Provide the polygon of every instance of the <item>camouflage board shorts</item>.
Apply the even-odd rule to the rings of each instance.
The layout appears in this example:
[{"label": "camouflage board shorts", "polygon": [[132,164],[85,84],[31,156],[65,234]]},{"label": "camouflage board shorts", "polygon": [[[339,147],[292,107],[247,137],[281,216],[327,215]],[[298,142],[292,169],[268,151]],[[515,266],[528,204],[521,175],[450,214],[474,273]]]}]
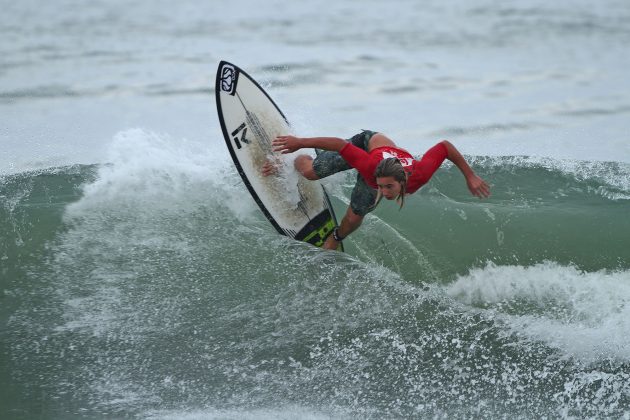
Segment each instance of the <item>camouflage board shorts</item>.
[{"label": "camouflage board shorts", "polygon": [[[373,207],[377,194],[377,190],[367,185],[361,175],[357,173],[357,180],[352,192],[351,197],[350,206],[355,214],[363,216],[375,209]],[[319,178],[324,178],[339,172],[348,170],[352,168],[341,156],[338,152],[328,151],[318,151],[318,155],[313,162],[313,169]],[[363,130],[362,132],[355,135],[347,141],[367,152],[369,140],[378,132]]]}]

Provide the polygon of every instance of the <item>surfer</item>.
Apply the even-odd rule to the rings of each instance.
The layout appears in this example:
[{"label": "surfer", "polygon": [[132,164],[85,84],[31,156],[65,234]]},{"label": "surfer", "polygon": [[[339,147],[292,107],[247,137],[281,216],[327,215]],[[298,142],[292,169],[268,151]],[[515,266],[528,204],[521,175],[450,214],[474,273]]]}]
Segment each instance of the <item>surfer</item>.
[{"label": "surfer", "polygon": [[[354,167],[358,172],[356,184],[352,192],[350,204],[340,224],[327,239],[322,247],[335,250],[341,241],[360,226],[366,214],[374,210],[383,197],[389,200],[396,200],[402,208],[406,194],[411,194],[427,183],[446,158],[454,163],[464,175],[468,187],[472,194],[480,198],[486,198],[491,194],[488,184],[475,174],[459,151],[449,141],[442,141],[428,150],[420,160],[416,160],[409,152],[396,146],[394,142],[383,134],[365,130],[346,141],[340,138],[330,137],[300,138],[293,136],[278,136],[272,143],[274,152],[291,153],[303,148],[314,148],[322,150],[315,159],[308,155],[298,155],[294,162],[295,168],[308,180],[317,180]],[[272,162],[267,162],[263,167],[263,175],[268,176],[275,173],[277,169]]]}]

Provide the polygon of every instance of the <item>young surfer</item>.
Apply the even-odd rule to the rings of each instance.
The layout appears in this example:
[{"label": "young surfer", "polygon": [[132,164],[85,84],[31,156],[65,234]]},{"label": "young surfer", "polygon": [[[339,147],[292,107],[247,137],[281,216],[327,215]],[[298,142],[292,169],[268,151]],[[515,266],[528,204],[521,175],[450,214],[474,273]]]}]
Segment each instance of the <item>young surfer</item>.
[{"label": "young surfer", "polygon": [[[272,142],[273,150],[284,154],[291,153],[303,148],[314,148],[322,150],[315,159],[308,155],[298,155],[294,163],[295,167],[308,180],[317,180],[354,167],[358,172],[357,180],[351,195],[350,205],[340,224],[327,239],[323,247],[327,249],[335,249],[341,241],[360,226],[365,215],[376,208],[382,197],[391,200],[396,199],[402,209],[405,195],[413,193],[426,184],[445,159],[452,161],[461,171],[465,177],[468,187],[472,194],[482,199],[491,195],[487,183],[475,174],[458,150],[449,141],[443,141],[430,148],[420,160],[415,160],[409,152],[396,146],[394,142],[383,134],[371,131],[363,131],[347,141],[340,138],[330,137],[300,138],[292,136],[279,136]],[[268,176],[276,172],[276,167],[269,161],[263,168],[263,175]]]}]

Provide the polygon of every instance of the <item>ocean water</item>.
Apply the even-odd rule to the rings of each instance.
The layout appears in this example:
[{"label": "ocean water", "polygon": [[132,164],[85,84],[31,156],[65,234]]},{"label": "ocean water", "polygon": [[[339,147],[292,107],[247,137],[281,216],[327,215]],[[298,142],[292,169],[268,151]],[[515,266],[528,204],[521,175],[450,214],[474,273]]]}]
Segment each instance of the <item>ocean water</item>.
[{"label": "ocean water", "polygon": [[[528,418],[630,418],[630,80],[626,74],[630,59],[630,4],[626,1],[427,1],[206,2],[39,1],[3,2],[0,22],[0,419],[136,418],[165,419]],[[346,253],[328,252],[279,236],[258,210],[230,161],[216,116],[213,87],[216,68],[222,58],[239,65],[261,82],[287,115],[297,134],[349,137],[363,128],[382,131],[418,156],[442,138],[453,142],[492,186],[492,197],[482,201],[470,196],[457,169],[448,163],[399,210],[392,202],[383,203],[346,242]],[[354,180],[350,172],[324,180],[338,216],[345,212]]]}]

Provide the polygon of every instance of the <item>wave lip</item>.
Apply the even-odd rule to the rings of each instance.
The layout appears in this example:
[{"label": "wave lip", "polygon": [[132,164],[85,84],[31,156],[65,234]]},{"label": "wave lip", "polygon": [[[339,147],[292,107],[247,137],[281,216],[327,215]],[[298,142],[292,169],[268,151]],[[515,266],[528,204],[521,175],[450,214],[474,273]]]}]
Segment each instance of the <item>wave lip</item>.
[{"label": "wave lip", "polygon": [[591,364],[607,361],[626,363],[630,361],[630,336],[626,335],[630,327],[630,271],[609,272],[604,270],[595,272],[583,272],[572,266],[564,266],[551,262],[545,262],[528,267],[520,266],[499,266],[489,263],[486,267],[471,270],[468,275],[460,277],[447,288],[447,294],[464,304],[487,310],[502,319],[508,332],[528,341],[537,341],[559,350],[564,357],[577,359],[584,363]]},{"label": "wave lip", "polygon": [[[96,180],[83,186],[83,196],[79,201],[68,206],[65,212],[68,216],[83,212],[101,211],[105,208],[114,208],[121,212],[130,204],[144,203],[146,207],[139,207],[150,213],[155,207],[176,209],[197,206],[211,197],[214,191],[208,189],[211,184],[224,182],[226,177],[221,174],[223,166],[219,156],[212,156],[210,152],[199,145],[184,141],[175,141],[165,136],[139,129],[131,129],[117,134],[110,145],[106,160],[108,164],[99,167]],[[134,211],[139,210],[132,206]]]},{"label": "wave lip", "polygon": [[588,161],[565,159],[557,159],[535,156],[505,156],[495,157],[475,156],[470,158],[472,165],[482,167],[491,174],[500,173],[518,173],[518,171],[529,170],[541,171],[540,174],[546,178],[556,175],[562,175],[563,181],[577,184],[578,188],[587,189],[590,183],[596,183],[600,192],[605,189],[611,191],[608,195],[608,199],[630,199],[630,164],[622,162]]}]

